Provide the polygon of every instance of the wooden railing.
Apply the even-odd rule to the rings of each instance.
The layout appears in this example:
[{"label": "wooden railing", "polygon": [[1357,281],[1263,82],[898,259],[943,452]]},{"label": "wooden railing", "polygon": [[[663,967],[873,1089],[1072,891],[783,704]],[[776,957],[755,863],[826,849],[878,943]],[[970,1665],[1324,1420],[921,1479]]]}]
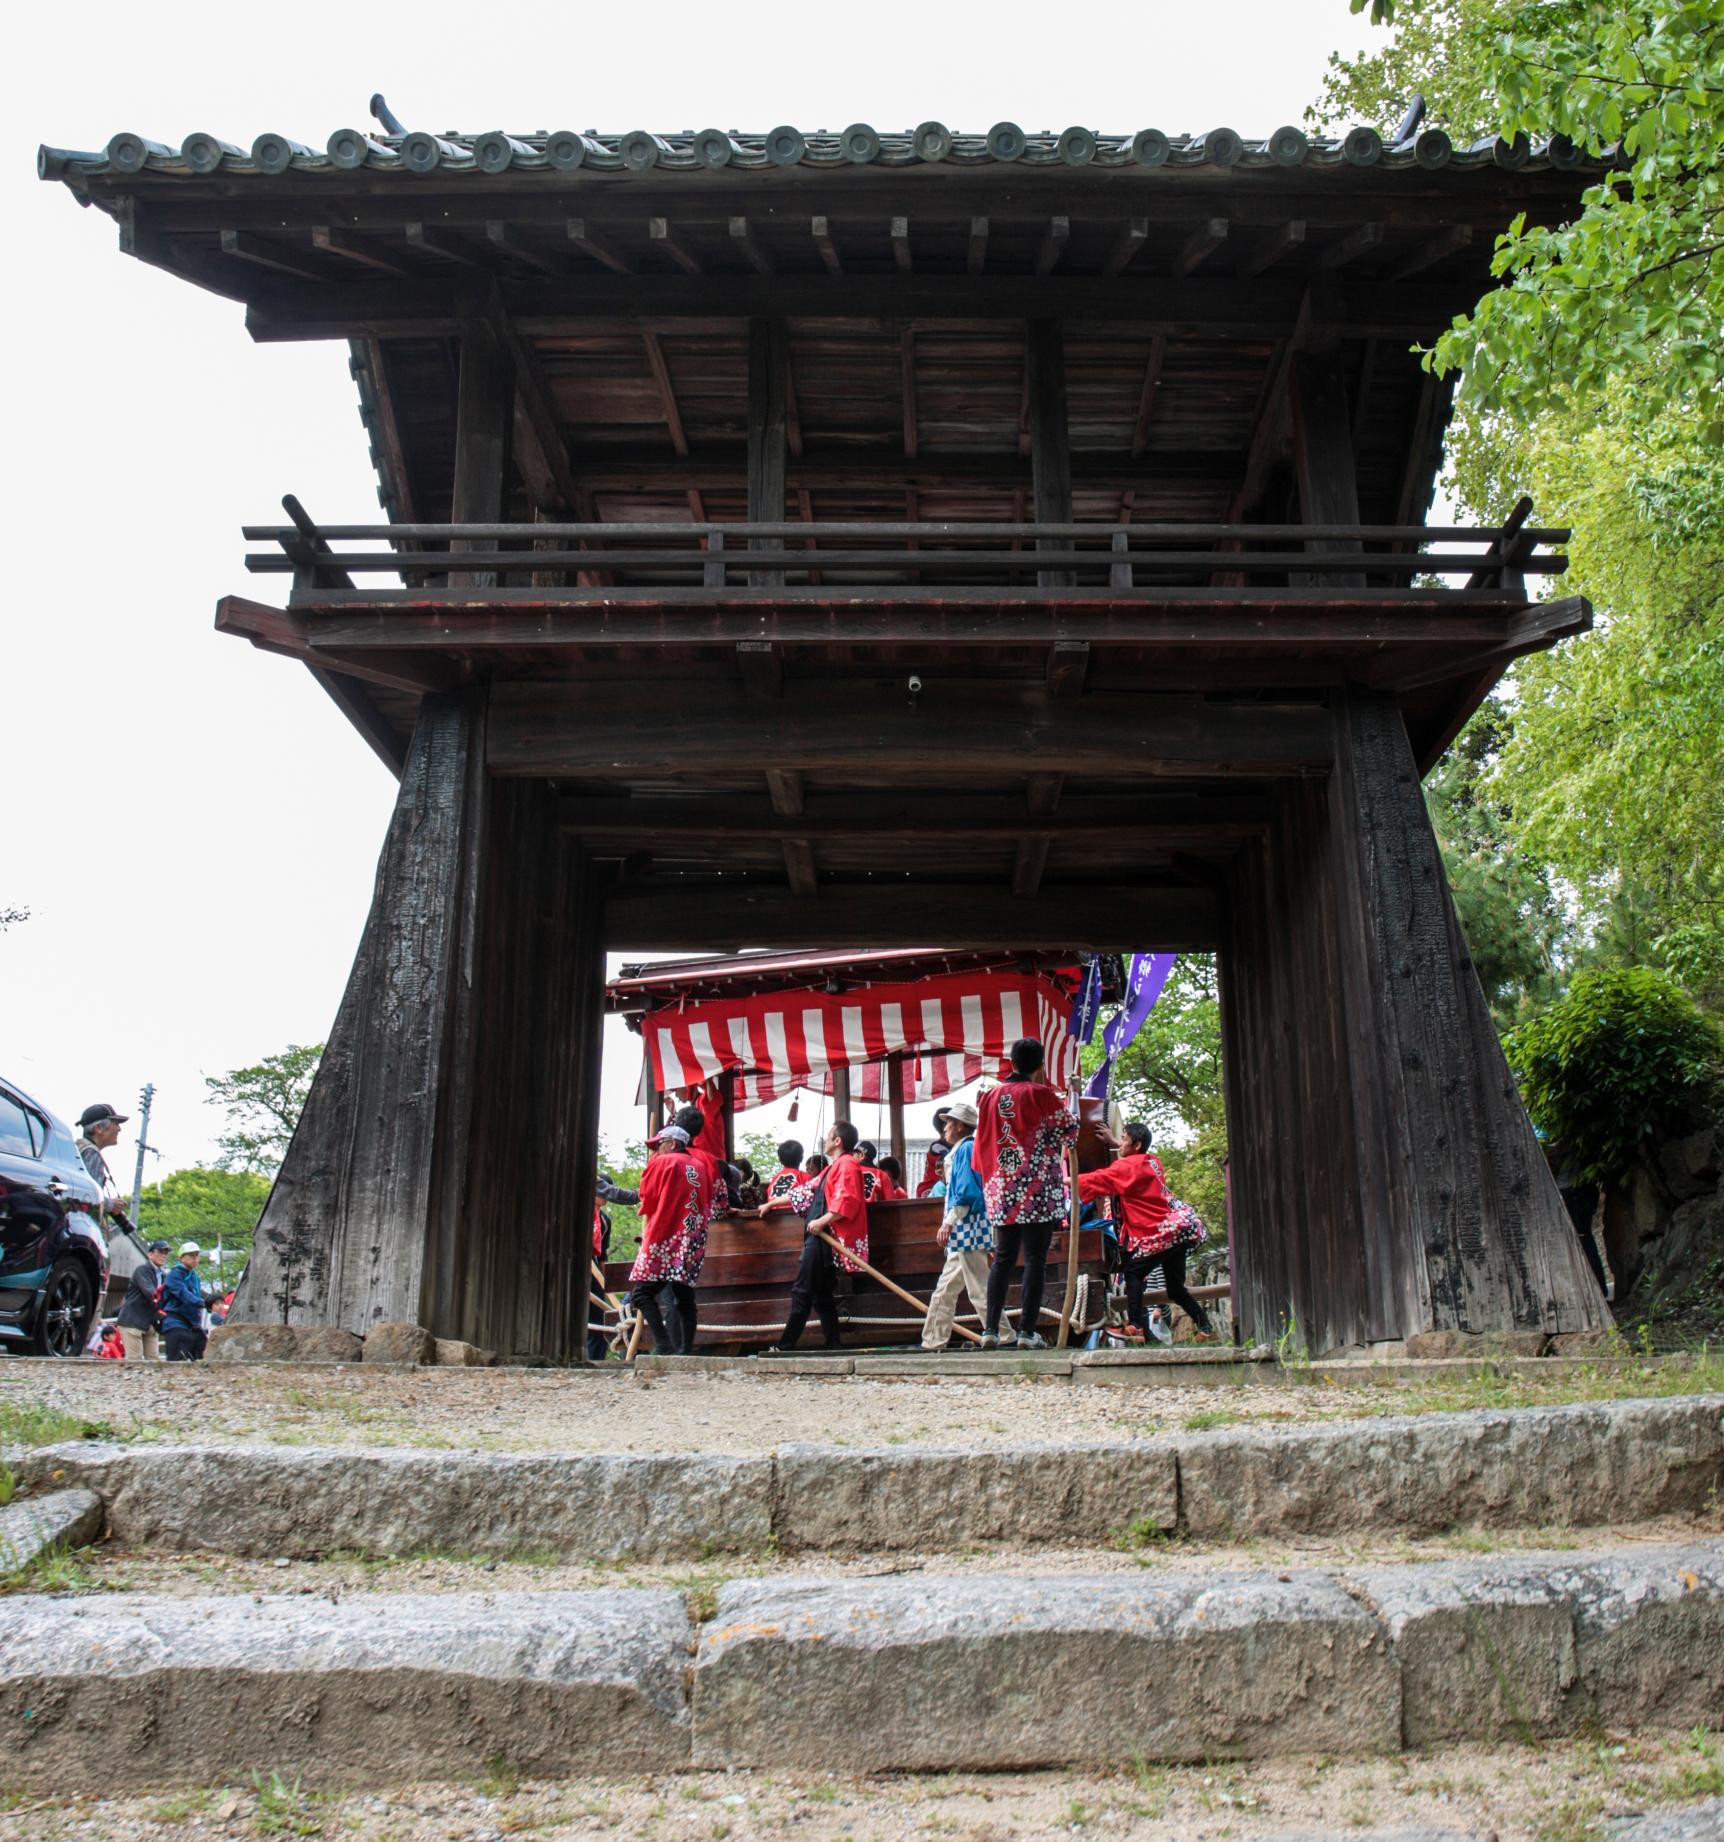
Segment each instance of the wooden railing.
[{"label": "wooden railing", "polygon": [[1529,526],[1527,501],[1500,527],[1384,525],[901,522],[362,524],[318,526],[290,498],[288,526],[245,526],[245,539],[274,546],[244,559],[252,572],[292,574],[296,599],[355,589],[357,577],[396,576],[411,589],[475,590],[592,587],[707,591],[910,586],[946,595],[1081,589],[1126,595],[1203,584],[1252,590],[1383,588],[1500,594],[1520,592],[1526,575],[1558,575],[1568,562],[1547,547],[1567,541],[1569,530]]}]

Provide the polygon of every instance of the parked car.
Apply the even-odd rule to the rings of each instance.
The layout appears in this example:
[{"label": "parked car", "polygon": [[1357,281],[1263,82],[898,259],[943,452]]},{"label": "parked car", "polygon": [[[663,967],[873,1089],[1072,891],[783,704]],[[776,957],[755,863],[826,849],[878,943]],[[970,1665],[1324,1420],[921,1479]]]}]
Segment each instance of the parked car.
[{"label": "parked car", "polygon": [[108,1274],[108,1255],[101,1217],[101,1191],[86,1170],[67,1125],[15,1085],[0,1080],[0,1346],[59,1358],[80,1355],[89,1343]]}]

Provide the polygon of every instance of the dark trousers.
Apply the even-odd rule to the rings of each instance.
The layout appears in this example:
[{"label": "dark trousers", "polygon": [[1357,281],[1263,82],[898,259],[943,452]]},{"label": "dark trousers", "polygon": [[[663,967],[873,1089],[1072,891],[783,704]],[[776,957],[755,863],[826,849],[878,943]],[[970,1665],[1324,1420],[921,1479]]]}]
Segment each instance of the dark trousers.
[{"label": "dark trousers", "polygon": [[1144,1301],[1145,1280],[1159,1266],[1164,1274],[1164,1288],[1171,1303],[1179,1305],[1203,1333],[1211,1332],[1212,1325],[1204,1306],[1186,1289],[1185,1280],[1187,1249],[1170,1248],[1157,1255],[1127,1255],[1123,1264],[1128,1314],[1131,1322],[1147,1332],[1147,1314]]},{"label": "dark trousers", "polygon": [[829,1244],[815,1235],[807,1233],[803,1244],[798,1273],[791,1289],[787,1321],[778,1347],[787,1350],[796,1348],[805,1327],[811,1308],[817,1313],[827,1348],[841,1347],[842,1342],[835,1293],[836,1268],[833,1252]]},{"label": "dark trousers", "polygon": [[[694,1287],[677,1281],[643,1283],[631,1288],[626,1303],[643,1318],[653,1334],[655,1353],[693,1354],[697,1322],[696,1296]],[[661,1285],[671,1293],[674,1328],[668,1328],[660,1303]]]},{"label": "dark trousers", "polygon": [[1061,1224],[1054,1222],[1019,1222],[995,1224],[995,1253],[988,1280],[986,1334],[998,1335],[1006,1298],[1021,1252],[1023,1273],[1019,1321],[1020,1335],[1038,1331],[1048,1255],[1053,1236]]},{"label": "dark trousers", "polygon": [[167,1326],[163,1337],[167,1362],[193,1362],[203,1360],[207,1339],[206,1333],[199,1329],[191,1329],[175,1326]]}]

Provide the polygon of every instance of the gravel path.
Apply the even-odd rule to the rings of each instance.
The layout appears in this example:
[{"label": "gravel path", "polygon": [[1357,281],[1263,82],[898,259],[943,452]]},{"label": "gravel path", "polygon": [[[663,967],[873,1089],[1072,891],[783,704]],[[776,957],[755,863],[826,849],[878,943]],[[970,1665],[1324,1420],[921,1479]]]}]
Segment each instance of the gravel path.
[{"label": "gravel path", "polygon": [[548,1785],[516,1782],[504,1766],[480,1785],[415,1785],[367,1795],[302,1797],[261,1770],[262,1790],[229,1788],[118,1799],[18,1802],[0,1817],[0,1842],[224,1842],[266,1837],[316,1838],[328,1842],[582,1842],[591,1837],[639,1842],[922,1842],[1020,1842],[1069,1835],[1135,1842],[1278,1842],[1347,1836],[1355,1842],[1544,1841],[1609,1835],[1633,1842],[1633,1817],[1683,1801],[1689,1808],[1719,1777],[1717,1741],[1700,1736],[1649,1739],[1608,1735],[1538,1750],[1467,1748],[1383,1760],[1136,1768],[1124,1760],[1115,1772],[920,1776],[889,1779],[811,1779],[742,1772]]},{"label": "gravel path", "polygon": [[794,1441],[859,1446],[907,1443],[983,1448],[1020,1443],[1115,1438],[1234,1421],[1305,1421],[1385,1409],[1385,1389],[1224,1384],[1213,1387],[1089,1387],[1061,1378],[761,1378],[732,1372],[649,1376],[620,1371],[392,1369],[360,1365],[274,1366],[17,1362],[0,1364],[0,1426],[7,1408],[38,1404],[77,1416],[119,1436],[172,1440],[419,1446],[508,1450],[763,1452]]}]

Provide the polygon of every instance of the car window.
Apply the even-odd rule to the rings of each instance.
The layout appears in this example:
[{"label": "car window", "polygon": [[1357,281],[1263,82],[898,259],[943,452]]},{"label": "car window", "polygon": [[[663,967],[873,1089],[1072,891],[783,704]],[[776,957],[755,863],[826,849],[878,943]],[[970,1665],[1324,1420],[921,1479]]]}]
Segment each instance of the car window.
[{"label": "car window", "polygon": [[40,1114],[26,1106],[23,1110],[34,1148],[34,1155],[39,1159],[46,1156],[51,1134],[49,1122]]},{"label": "car window", "polygon": [[33,1142],[25,1111],[14,1097],[0,1089],[0,1153],[34,1159],[38,1155]]}]

